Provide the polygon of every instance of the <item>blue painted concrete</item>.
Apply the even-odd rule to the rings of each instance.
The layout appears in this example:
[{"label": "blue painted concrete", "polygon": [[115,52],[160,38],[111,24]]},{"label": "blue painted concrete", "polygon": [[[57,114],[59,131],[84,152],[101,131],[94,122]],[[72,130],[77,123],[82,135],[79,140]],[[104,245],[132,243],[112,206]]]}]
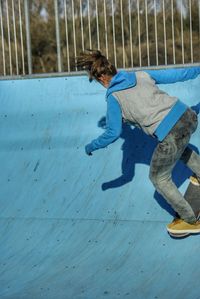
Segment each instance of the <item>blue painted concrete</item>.
[{"label": "blue painted concrete", "polygon": [[[89,83],[87,77],[67,77],[63,78],[34,79],[0,82],[0,161],[1,169],[0,192],[0,299],[87,299],[116,298],[147,299],[158,298],[167,299],[180,298],[195,299],[200,298],[199,278],[200,274],[200,236],[194,236],[180,240],[171,239],[166,231],[166,224],[172,220],[173,211],[155,191],[148,179],[149,164],[156,142],[139,131],[130,127],[125,127],[121,138],[109,147],[98,151],[90,158],[84,154],[84,145],[103,131],[103,121],[98,122],[105,114],[106,104],[104,99],[105,89],[96,83]],[[182,83],[159,86],[170,94],[179,96],[183,101],[199,110],[200,94],[200,76],[196,79]],[[189,172],[183,165],[178,164],[174,172],[174,179],[182,192],[187,188]],[[191,141],[194,147],[200,148],[200,126]]]}]

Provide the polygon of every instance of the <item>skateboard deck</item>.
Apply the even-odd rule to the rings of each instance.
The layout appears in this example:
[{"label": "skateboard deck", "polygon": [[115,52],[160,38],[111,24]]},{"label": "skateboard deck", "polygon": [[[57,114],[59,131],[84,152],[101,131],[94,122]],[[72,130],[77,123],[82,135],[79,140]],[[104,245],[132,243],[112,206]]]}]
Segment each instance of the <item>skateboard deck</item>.
[{"label": "skateboard deck", "polygon": [[[200,209],[200,186],[196,185],[195,184],[191,182],[191,178],[190,177],[190,181],[188,186],[184,195],[185,200],[189,203],[193,210],[197,219],[199,218],[200,214],[199,215]],[[175,238],[180,238],[185,237],[191,234],[192,233],[183,233],[177,234],[169,232],[170,236],[174,237]]]}]

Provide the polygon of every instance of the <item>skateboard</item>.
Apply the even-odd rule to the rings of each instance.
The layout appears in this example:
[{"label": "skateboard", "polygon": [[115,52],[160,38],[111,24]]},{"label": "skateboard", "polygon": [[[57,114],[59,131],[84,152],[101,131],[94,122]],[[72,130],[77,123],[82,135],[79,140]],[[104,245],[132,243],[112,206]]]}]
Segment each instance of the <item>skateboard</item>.
[{"label": "skateboard", "polygon": [[[199,185],[195,185],[193,182],[195,178],[195,176],[192,176],[191,175],[189,184],[184,195],[185,200],[189,203],[193,210],[198,220],[200,216],[200,187]],[[182,238],[190,235],[192,233],[180,233],[180,234],[168,232],[171,237],[178,238]]]}]

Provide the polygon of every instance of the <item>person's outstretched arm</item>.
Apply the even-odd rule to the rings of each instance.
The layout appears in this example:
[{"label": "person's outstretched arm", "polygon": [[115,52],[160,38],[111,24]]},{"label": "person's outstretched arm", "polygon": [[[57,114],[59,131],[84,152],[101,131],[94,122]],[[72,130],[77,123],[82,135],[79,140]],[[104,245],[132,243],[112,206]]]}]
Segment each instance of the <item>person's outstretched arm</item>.
[{"label": "person's outstretched arm", "polygon": [[145,70],[145,72],[149,74],[155,81],[158,84],[165,84],[178,82],[196,78],[199,74],[200,76],[200,66],[196,66],[198,67],[194,67],[178,68],[172,69],[152,70]]},{"label": "person's outstretched arm", "polygon": [[111,95],[108,97],[107,102],[107,106],[106,127],[106,131],[96,139],[91,142],[90,144],[86,145],[85,150],[88,155],[91,155],[92,152],[98,149],[103,148],[115,141],[117,139],[118,139],[121,133],[122,129],[122,117],[121,108],[119,104],[115,98]]}]

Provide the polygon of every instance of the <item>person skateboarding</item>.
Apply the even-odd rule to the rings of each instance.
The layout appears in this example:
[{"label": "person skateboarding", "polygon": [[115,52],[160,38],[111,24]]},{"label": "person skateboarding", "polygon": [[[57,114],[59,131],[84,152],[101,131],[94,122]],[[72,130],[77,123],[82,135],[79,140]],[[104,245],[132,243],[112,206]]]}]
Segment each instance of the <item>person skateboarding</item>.
[{"label": "person skateboarding", "polygon": [[179,215],[179,220],[176,219],[167,225],[167,231],[173,230],[181,234],[182,231],[189,233],[200,233],[200,221],[197,219],[191,206],[184,198],[172,180],[172,171],[178,160],[182,160],[196,175],[196,183],[200,185],[200,156],[187,146],[190,138],[197,128],[198,122],[197,114],[180,100],[176,97],[171,96],[158,88],[157,84],[167,84],[196,78],[200,73],[200,66],[187,68],[137,71],[135,72],[117,71],[116,67],[98,50],[88,50],[81,53],[77,58],[76,62],[78,69],[86,70],[90,81],[95,80],[104,86],[107,90],[106,94],[107,104],[106,129],[104,133],[85,146],[86,155],[92,155],[92,152],[105,147],[112,143],[119,138],[122,130],[122,121],[127,122],[140,128],[147,134],[157,139],[158,143],[155,149],[151,160],[149,177],[156,189],[165,199]]}]

